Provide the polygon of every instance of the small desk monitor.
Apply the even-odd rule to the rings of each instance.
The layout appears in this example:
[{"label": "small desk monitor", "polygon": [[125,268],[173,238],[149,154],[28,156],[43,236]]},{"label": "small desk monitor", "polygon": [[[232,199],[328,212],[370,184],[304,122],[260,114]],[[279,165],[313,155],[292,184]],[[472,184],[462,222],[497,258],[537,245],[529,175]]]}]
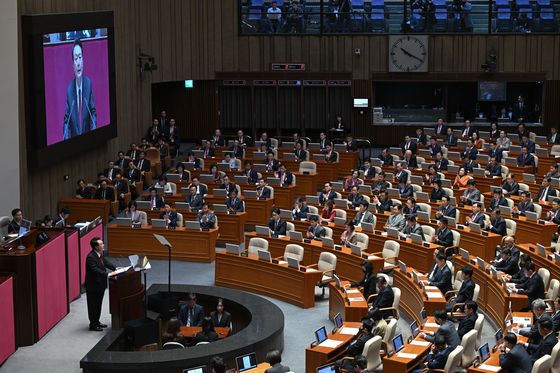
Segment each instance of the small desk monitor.
[{"label": "small desk monitor", "polygon": [[183,373],[206,373],[207,371],[206,366],[198,366],[200,367],[196,367],[183,370]]},{"label": "small desk monitor", "polygon": [[374,225],[372,223],[362,222],[361,225],[362,231],[372,233],[374,233]]},{"label": "small desk monitor", "polygon": [[236,358],[236,364],[238,372],[243,372],[257,367],[257,361],[256,354],[254,353],[249,353],[251,354],[244,355],[237,357]]},{"label": "small desk monitor", "polygon": [[132,220],[131,218],[119,217],[118,217],[114,220],[115,224],[116,224],[120,226],[131,226],[132,224]]},{"label": "small desk monitor", "polygon": [[410,325],[411,335],[412,333],[413,338],[417,336],[419,333],[419,329],[417,321],[413,321]]},{"label": "small desk monitor", "polygon": [[495,340],[497,344],[501,343],[503,338],[503,333],[501,328],[497,330],[494,335],[495,336]]},{"label": "small desk monitor", "polygon": [[421,312],[421,316],[424,322],[425,323],[427,319],[427,312],[425,308],[422,308]]},{"label": "small desk monitor", "polygon": [[301,232],[294,231],[290,231],[288,232],[290,239],[291,240],[300,242],[303,241],[303,236]]},{"label": "small desk monitor", "polygon": [[334,318],[334,320],[335,328],[338,329],[342,328],[343,325],[343,321],[342,316],[340,313],[337,313]]},{"label": "small desk monitor", "polygon": [[407,268],[405,263],[400,260],[398,260],[398,262],[401,272],[405,274],[407,273]]},{"label": "small desk monitor", "polygon": [[240,254],[242,250],[240,245],[230,244],[231,243],[226,243],[226,252],[233,254],[239,255]]},{"label": "small desk monitor", "polygon": [[400,351],[404,348],[404,344],[402,334],[400,334],[393,338],[393,341],[392,341],[395,352],[396,353]]},{"label": "small desk monitor", "polygon": [[327,340],[327,334],[325,326],[322,326],[322,327],[318,329],[315,332],[314,331],[317,344],[319,344]]},{"label": "small desk monitor", "polygon": [[270,228],[269,230],[268,226],[263,226],[257,225],[255,229],[257,234],[257,235],[261,235],[268,236],[270,235]]},{"label": "small desk monitor", "polygon": [[300,266],[299,265],[299,261],[298,259],[291,256],[287,256],[286,258],[288,263],[288,267],[293,268],[297,270],[299,270]]},{"label": "small desk monitor", "polygon": [[270,252],[263,250],[258,250],[258,256],[259,260],[268,261],[266,262],[271,262],[271,256]]},{"label": "small desk monitor", "polygon": [[480,362],[482,363],[486,361],[490,356],[490,351],[488,343],[486,343],[479,348]]},{"label": "small desk monitor", "polygon": [[201,229],[200,222],[198,221],[186,221],[185,223],[185,227],[190,230],[199,230]]},{"label": "small desk monitor", "polygon": [[152,227],[157,228],[164,228],[166,227],[166,223],[164,219],[151,219]]},{"label": "small desk monitor", "polygon": [[336,373],[337,371],[336,366],[337,368],[337,363],[335,362],[336,363],[332,363],[318,367],[316,371],[316,373]]}]

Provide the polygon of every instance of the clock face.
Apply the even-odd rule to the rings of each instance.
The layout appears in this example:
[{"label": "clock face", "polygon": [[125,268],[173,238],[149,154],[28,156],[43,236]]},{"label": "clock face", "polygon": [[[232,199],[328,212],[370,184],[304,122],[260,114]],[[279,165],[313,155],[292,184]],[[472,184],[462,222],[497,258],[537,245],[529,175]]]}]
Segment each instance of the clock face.
[{"label": "clock face", "polygon": [[391,36],[389,39],[389,72],[428,72],[428,36],[426,35],[417,36],[411,35],[407,35],[403,36]]}]

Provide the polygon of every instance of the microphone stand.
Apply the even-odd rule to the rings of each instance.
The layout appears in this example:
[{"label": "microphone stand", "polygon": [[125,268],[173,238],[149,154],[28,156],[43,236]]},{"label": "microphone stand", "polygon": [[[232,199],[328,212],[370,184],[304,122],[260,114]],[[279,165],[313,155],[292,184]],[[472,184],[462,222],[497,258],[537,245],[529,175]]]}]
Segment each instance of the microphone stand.
[{"label": "microphone stand", "polygon": [[168,250],[168,294],[171,295],[171,257],[172,247],[169,245],[165,245],[165,246]]}]

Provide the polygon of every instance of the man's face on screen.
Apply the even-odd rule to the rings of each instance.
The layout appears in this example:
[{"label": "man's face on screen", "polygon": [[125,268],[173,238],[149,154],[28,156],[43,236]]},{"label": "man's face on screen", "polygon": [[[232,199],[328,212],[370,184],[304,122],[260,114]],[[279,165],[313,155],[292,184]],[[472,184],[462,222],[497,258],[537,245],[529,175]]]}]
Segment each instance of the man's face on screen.
[{"label": "man's face on screen", "polygon": [[75,76],[77,79],[81,79],[83,72],[83,62],[82,49],[79,45],[75,45],[73,51],[73,67]]}]

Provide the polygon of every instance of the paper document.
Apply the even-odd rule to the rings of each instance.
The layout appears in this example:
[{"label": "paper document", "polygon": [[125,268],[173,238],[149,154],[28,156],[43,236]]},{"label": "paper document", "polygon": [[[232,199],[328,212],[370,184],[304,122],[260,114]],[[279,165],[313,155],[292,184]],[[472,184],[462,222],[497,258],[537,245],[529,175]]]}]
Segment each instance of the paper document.
[{"label": "paper document", "polygon": [[341,328],[339,332],[340,334],[349,335],[355,335],[359,332],[359,328],[358,328],[345,327]]},{"label": "paper document", "polygon": [[439,292],[426,292],[427,297],[430,298],[442,298],[442,294]]},{"label": "paper document", "polygon": [[349,294],[357,294],[362,293],[357,289],[348,289],[347,292]]},{"label": "paper document", "polygon": [[425,286],[426,291],[435,290],[439,291],[439,288],[436,286]]},{"label": "paper document", "polygon": [[478,369],[490,371],[494,372],[498,372],[501,368],[500,366],[496,366],[485,364],[481,364],[478,368]]},{"label": "paper document", "polygon": [[362,297],[352,297],[350,298],[350,297],[348,298],[350,302],[355,302],[364,301],[364,298]]},{"label": "paper document", "polygon": [[313,268],[306,268],[306,272],[317,272],[317,270]]},{"label": "paper document", "polygon": [[425,346],[429,346],[430,344],[430,342],[418,340],[412,340],[410,343],[410,345]]},{"label": "paper document", "polygon": [[129,267],[123,267],[114,271],[114,275],[117,275],[121,273],[127,272],[131,267],[132,266],[127,266]]},{"label": "paper document", "polygon": [[409,353],[400,352],[396,354],[397,357],[402,358],[409,359],[413,359],[417,357],[417,354],[413,354]]},{"label": "paper document", "polygon": [[288,263],[287,261],[279,260],[278,263],[280,265],[284,265]]},{"label": "paper document", "polygon": [[368,260],[377,259],[381,258],[380,257],[375,255],[369,255],[368,258]]},{"label": "paper document", "polygon": [[341,344],[343,342],[336,340],[328,339],[317,345],[321,347],[331,348],[335,348]]},{"label": "paper document", "polygon": [[429,322],[424,324],[424,327],[431,328],[439,328],[439,324],[435,323],[429,323]]}]

